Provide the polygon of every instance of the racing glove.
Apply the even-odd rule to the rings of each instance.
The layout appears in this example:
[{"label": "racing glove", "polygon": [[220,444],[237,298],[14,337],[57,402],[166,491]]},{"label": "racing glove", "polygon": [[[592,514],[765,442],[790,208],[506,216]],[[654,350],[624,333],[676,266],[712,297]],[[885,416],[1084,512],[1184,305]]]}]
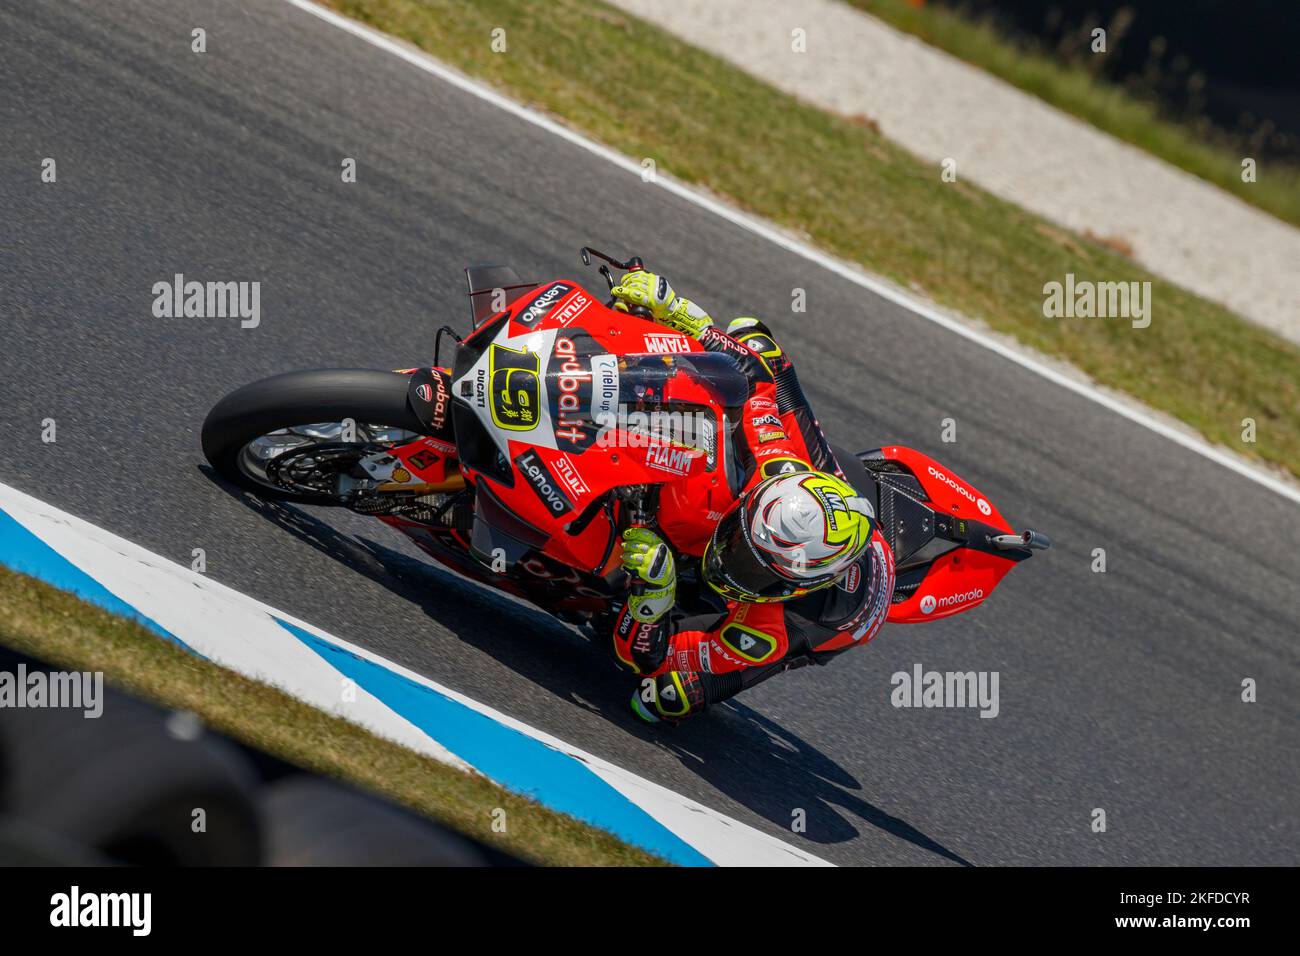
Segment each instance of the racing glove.
[{"label": "racing glove", "polygon": [[643,270],[625,274],[620,283],[611,289],[611,296],[616,300],[614,308],[629,313],[634,306],[649,310],[655,321],[684,334],[697,338],[707,329],[712,327],[712,321],[706,312],[689,300],[675,294],[665,278]]},{"label": "racing glove", "polygon": [[628,607],[635,620],[646,623],[658,622],[675,604],[676,579],[675,564],[671,548],[654,532],[646,528],[634,527],[624,530],[622,545],[622,566],[629,574],[645,583],[646,587],[640,594],[633,593],[628,600]]},{"label": "racing glove", "polygon": [[783,361],[784,353],[769,328],[759,319],[751,317],[739,317],[732,320],[726,328],[726,333],[759,355],[770,372],[775,376],[788,361]]}]

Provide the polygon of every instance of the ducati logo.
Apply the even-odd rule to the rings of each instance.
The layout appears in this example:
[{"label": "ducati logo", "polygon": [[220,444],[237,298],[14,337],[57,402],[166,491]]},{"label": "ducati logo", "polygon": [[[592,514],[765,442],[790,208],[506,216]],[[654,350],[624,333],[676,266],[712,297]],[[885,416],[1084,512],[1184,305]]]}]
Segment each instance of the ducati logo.
[{"label": "ducati logo", "polygon": [[860,584],[861,578],[861,572],[860,565],[854,563],[842,578],[839,585],[844,591],[851,594],[856,592]]}]

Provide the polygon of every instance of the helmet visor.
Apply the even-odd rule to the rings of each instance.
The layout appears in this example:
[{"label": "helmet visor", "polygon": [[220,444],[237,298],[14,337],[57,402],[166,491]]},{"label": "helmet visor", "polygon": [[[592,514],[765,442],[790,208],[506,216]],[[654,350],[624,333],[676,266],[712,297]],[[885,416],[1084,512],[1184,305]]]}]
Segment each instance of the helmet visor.
[{"label": "helmet visor", "polygon": [[743,501],[732,508],[718,524],[706,549],[703,561],[704,577],[708,584],[725,597],[736,600],[756,602],[786,600],[806,593],[832,581],[837,575],[828,574],[796,581],[783,577],[763,560],[752,544],[749,529],[749,512]]}]

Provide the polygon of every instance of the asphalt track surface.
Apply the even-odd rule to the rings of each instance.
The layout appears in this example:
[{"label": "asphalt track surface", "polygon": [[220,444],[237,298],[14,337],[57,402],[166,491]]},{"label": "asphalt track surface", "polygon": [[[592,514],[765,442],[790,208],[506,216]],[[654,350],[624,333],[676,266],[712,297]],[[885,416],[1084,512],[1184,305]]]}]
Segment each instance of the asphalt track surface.
[{"label": "asphalt track surface", "polygon": [[[194,547],[206,549],[209,575],[698,800],[841,864],[1296,864],[1300,759],[1300,511],[1285,499],[678,199],[281,1],[2,3],[0,17],[0,479],[187,565]],[[598,288],[575,258],[580,244],[641,255],[715,315],[767,314],[786,341],[831,440],[866,449],[892,440],[927,450],[977,486],[1015,522],[1050,533],[1056,546],[1014,572],[982,609],[944,622],[887,629],[866,649],[772,681],[676,730],[639,727],[626,708],[631,682],[577,632],[433,568],[387,528],[345,513],[261,506],[233,495],[206,475],[197,435],[207,409],[231,387],[286,369],[318,367],[403,367],[431,361],[434,328],[467,322],[461,267],[468,262],[507,261],[528,277],[574,276]],[[152,285],[179,272],[194,280],[261,280],[261,327],[244,331],[234,319],[154,319]],[[1001,711],[892,708],[890,674],[925,669],[998,671]],[[807,289],[808,315],[789,315],[793,287]],[[208,30],[208,54],[189,52],[192,27]],[[358,159],[358,183],[339,181],[343,156]],[[58,183],[40,183],[40,160],[56,158]],[[940,443],[940,421],[956,418],[958,442]],[[1239,700],[1245,677],[1258,681],[1258,704]],[[40,442],[41,420],[57,420],[57,442]],[[1091,572],[1093,548],[1106,549],[1107,573]],[[1091,832],[1092,809],[1106,809],[1107,832]],[[806,813],[806,834],[790,833],[796,810]]]}]

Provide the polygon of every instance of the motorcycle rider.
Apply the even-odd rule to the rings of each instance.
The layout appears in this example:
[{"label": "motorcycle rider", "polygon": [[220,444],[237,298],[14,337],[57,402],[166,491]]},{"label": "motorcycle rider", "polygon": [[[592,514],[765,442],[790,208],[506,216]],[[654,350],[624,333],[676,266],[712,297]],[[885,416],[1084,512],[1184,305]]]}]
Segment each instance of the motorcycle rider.
[{"label": "motorcycle rider", "polygon": [[654,531],[639,526],[625,530],[622,543],[622,567],[645,584],[615,611],[612,639],[618,663],[644,677],[630,702],[635,713],[647,722],[679,721],[787,669],[809,663],[822,664],[848,648],[868,643],[883,625],[894,589],[894,559],[877,525],[872,507],[847,481],[802,392],[792,365],[765,325],[754,318],[739,318],[721,332],[702,308],[675,293],[665,278],[642,270],[627,273],[611,291],[617,309],[644,315],[700,342],[704,349],[732,354],[750,382],[744,410],[742,443],[752,457],[752,469],[736,502],[717,523],[703,556],[700,579],[725,601],[726,612],[689,615],[676,606],[677,577],[674,550]]}]

